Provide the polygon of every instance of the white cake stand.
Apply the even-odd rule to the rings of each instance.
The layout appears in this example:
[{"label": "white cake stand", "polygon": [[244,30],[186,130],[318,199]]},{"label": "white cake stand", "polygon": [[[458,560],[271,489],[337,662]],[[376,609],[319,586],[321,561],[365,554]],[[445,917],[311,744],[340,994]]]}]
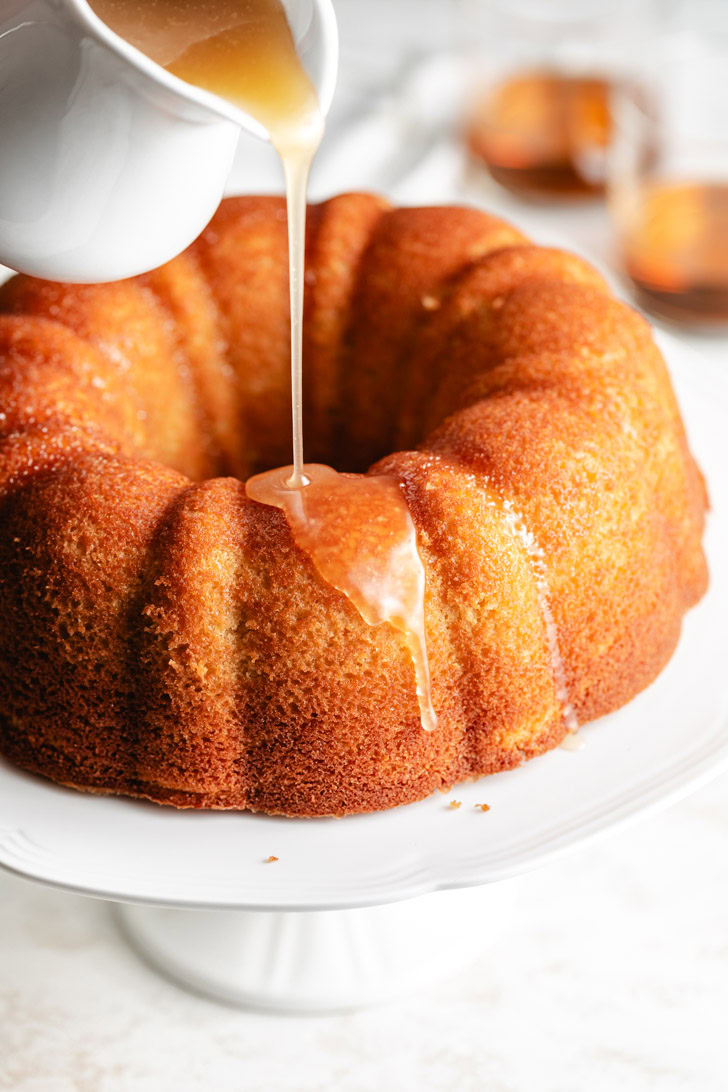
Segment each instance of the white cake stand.
[{"label": "white cake stand", "polygon": [[579,752],[556,750],[520,768],[393,811],[339,820],[292,820],[234,813],[179,812],[129,800],[82,795],[24,774],[0,761],[0,866],[29,879],[112,901],[129,941],[156,967],[193,989],[233,1003],[286,1011],[333,1011],[389,998],[458,968],[497,935],[516,890],[512,878],[681,797],[728,767],[728,687],[725,680],[728,645],[728,476],[724,469],[725,381],[669,340],[667,347],[693,447],[708,478],[713,508],[706,539],[712,575],[710,593],[687,617],[679,649],[657,682],[620,712],[582,729],[585,746]]}]

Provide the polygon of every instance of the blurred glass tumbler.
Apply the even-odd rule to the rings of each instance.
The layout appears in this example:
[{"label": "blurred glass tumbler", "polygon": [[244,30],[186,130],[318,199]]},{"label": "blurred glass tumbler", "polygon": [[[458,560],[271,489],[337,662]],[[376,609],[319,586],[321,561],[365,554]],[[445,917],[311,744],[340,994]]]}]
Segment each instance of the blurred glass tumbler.
[{"label": "blurred glass tumbler", "polygon": [[495,180],[522,196],[548,198],[578,198],[602,194],[606,180],[606,157],[611,135],[610,94],[613,82],[632,78],[642,27],[649,19],[652,0],[516,0],[463,0],[464,29],[469,41],[477,43],[472,50],[474,66],[472,103],[465,134],[471,155],[486,167]]},{"label": "blurred glass tumbler", "polygon": [[654,314],[688,326],[728,329],[728,3],[724,0],[683,0],[670,6],[643,69],[652,109],[648,110],[625,86],[615,94],[613,109],[615,131],[610,159],[609,198],[622,264],[634,287],[638,303]]}]

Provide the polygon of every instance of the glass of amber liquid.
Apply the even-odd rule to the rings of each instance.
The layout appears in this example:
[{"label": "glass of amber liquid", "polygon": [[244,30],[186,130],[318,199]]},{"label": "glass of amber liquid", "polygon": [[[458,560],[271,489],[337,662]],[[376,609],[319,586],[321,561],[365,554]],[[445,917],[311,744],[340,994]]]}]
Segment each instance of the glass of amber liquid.
[{"label": "glass of amber liquid", "polygon": [[601,195],[605,189],[607,152],[611,137],[610,94],[615,81],[629,78],[642,25],[652,4],[647,0],[525,0],[463,0],[464,29],[472,41],[469,50],[473,64],[473,87],[466,125],[466,141],[473,160],[484,166],[495,180],[518,195],[529,198],[580,198]]},{"label": "glass of amber liquid", "polygon": [[645,59],[644,75],[649,89],[649,108],[625,86],[614,95],[614,132],[610,163],[609,197],[622,267],[632,283],[637,302],[649,312],[682,325],[728,330],[728,4],[721,0],[688,0],[674,4],[665,23],[657,31],[651,52]]}]

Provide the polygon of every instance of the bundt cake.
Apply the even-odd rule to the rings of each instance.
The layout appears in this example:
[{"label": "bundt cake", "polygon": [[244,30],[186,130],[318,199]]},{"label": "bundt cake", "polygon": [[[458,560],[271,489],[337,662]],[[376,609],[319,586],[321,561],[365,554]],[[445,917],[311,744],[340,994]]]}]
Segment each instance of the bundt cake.
[{"label": "bundt cake", "polygon": [[289,345],[285,208],[278,198],[230,198],[190,250],[153,273],[120,283],[75,287],[16,276],[0,290],[0,749],[14,763],[67,785],[91,791],[123,793],[181,807],[246,808],[298,816],[341,815],[404,804],[468,778],[512,767],[560,742],[567,729],[567,706],[583,722],[617,709],[655,679],[675,648],[684,612],[702,596],[708,578],[700,541],[707,494],[689,450],[667,372],[644,319],[612,296],[597,273],[576,256],[531,245],[513,226],[465,208],[396,209],[372,195],[341,195],[310,209],[307,242],[305,360],[307,457],[347,471],[392,474],[402,483],[426,571],[426,634],[438,727],[428,733],[421,728],[412,661],[402,634],[389,625],[368,626],[350,601],[323,580],[293,539],[282,511],[248,500],[243,482],[251,474],[290,461]]}]

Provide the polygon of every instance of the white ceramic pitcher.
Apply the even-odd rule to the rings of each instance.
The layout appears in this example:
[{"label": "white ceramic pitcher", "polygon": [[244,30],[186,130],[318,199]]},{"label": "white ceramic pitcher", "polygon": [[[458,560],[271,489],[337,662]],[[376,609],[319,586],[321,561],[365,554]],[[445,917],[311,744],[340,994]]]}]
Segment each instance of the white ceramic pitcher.
[{"label": "white ceramic pitcher", "polygon": [[[85,0],[5,0],[0,6],[0,261],[14,269],[48,279],[91,283],[141,274],[173,257],[193,240],[210,219],[221,199],[241,128],[265,139],[266,133],[256,121],[219,98],[175,78],[111,31],[94,13]],[[336,75],[339,45],[331,0],[283,0],[300,56],[317,89],[324,113],[330,106]]]}]

